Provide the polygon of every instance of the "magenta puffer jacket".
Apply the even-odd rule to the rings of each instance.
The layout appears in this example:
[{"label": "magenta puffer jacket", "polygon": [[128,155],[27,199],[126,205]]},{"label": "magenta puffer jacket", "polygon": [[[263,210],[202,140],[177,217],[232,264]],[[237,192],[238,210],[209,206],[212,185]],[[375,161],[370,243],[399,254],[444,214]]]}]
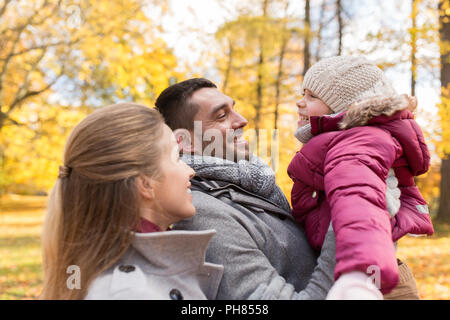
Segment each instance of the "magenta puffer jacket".
[{"label": "magenta puffer jacket", "polygon": [[[291,197],[294,218],[304,226],[309,242],[315,250],[320,250],[331,219],[336,238],[336,256],[335,281],[341,274],[351,271],[361,271],[371,276],[375,270],[379,270],[381,290],[383,294],[390,292],[398,283],[398,269],[393,242],[408,233],[430,235],[434,232],[425,201],[415,185],[413,177],[424,173],[429,169],[430,156],[421,130],[408,109],[409,100],[405,95],[392,98],[375,98],[354,104],[345,112],[334,117],[328,116],[310,117],[312,137],[294,157],[288,168],[288,173],[294,182]],[[399,183],[401,207],[396,215],[391,219],[387,211],[386,198],[386,179],[390,168],[393,168]]]}]

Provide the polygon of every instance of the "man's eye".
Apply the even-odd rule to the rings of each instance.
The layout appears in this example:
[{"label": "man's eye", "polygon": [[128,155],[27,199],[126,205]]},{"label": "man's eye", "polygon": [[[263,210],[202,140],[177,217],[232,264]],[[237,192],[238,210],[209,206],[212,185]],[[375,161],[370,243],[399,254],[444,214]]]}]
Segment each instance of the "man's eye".
[{"label": "man's eye", "polygon": [[226,114],[227,113],[224,113],[218,116],[219,119],[224,118],[225,118]]}]

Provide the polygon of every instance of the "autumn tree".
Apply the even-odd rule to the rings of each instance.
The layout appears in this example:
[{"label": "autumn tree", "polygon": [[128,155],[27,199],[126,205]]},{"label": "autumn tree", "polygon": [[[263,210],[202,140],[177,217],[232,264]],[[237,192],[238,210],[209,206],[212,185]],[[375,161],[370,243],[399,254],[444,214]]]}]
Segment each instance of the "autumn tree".
[{"label": "autumn tree", "polygon": [[412,6],[411,14],[411,18],[412,26],[410,31],[411,37],[411,91],[411,95],[415,97],[415,92],[417,73],[416,57],[417,47],[417,23],[416,23],[418,12],[418,0],[411,0],[411,8]]},{"label": "autumn tree", "polygon": [[450,220],[450,134],[450,1],[446,0],[441,0],[439,3],[439,23],[440,45],[441,49],[440,53],[441,63],[441,70],[440,74],[441,82],[441,102],[439,108],[439,114],[441,118],[442,130],[441,159],[441,172],[440,195],[439,207],[436,219],[449,222]]},{"label": "autumn tree", "polygon": [[335,14],[335,18],[337,22],[337,40],[338,38],[337,54],[335,55],[342,55],[343,53],[344,47],[343,42],[344,34],[344,30],[347,24],[350,17],[349,13],[348,13],[344,4],[345,1],[341,0],[335,0],[335,8],[336,12]]},{"label": "autumn tree", "polygon": [[352,9],[354,5],[351,0],[321,0],[321,2],[317,1],[313,1],[309,3],[305,3],[305,20],[308,12],[318,12],[319,16],[315,19],[310,19],[308,23],[311,32],[308,39],[311,41],[311,56],[314,57],[314,61],[317,61],[324,57],[328,57],[334,55],[340,55],[345,54],[343,40],[346,33],[346,27],[351,23],[352,17]]},{"label": "autumn tree", "polygon": [[59,17],[62,1],[24,1],[20,3],[15,1],[4,0],[0,8],[0,118],[0,131],[6,122],[18,124],[17,120],[12,118],[11,114],[25,102],[48,91],[68,69],[64,61],[70,61],[69,55],[74,45],[80,40],[78,36],[69,36],[69,26]]},{"label": "autumn tree", "polygon": [[0,6],[0,190],[16,191],[26,185],[31,190],[48,189],[53,183],[62,160],[63,146],[68,133],[78,121],[95,107],[123,100],[140,102],[151,106],[156,95],[168,85],[170,78],[180,76],[174,71],[178,61],[162,39],[159,23],[149,18],[146,13],[150,9],[158,7],[165,12],[165,1],[118,0],[106,1],[58,1],[54,0],[36,1],[12,1],[4,0]]},{"label": "autumn tree", "polygon": [[311,43],[311,31],[310,2],[309,0],[305,0],[304,15],[304,25],[305,33],[304,42],[304,46],[303,61],[304,59],[303,68],[303,73],[302,71],[303,76],[305,75],[311,64],[310,41]]},{"label": "autumn tree", "polygon": [[226,23],[220,27],[216,33],[216,38],[219,44],[219,52],[216,58],[216,65],[223,80],[223,88],[224,92],[251,106],[251,110],[247,113],[253,127],[259,128],[263,117],[273,114],[276,98],[286,97],[289,89],[285,82],[290,80],[291,76],[300,75],[302,53],[299,44],[299,37],[303,35],[303,31],[298,28],[299,21],[287,16],[288,1],[278,1],[281,10],[277,10],[278,16],[274,16],[270,8],[271,1],[260,1],[260,12],[252,15],[241,15],[234,20]]},{"label": "autumn tree", "polygon": [[[314,58],[315,62],[320,60],[320,56],[323,44],[322,33],[323,30],[326,26],[325,20],[326,4],[327,6],[326,0],[322,0],[321,5],[319,11],[320,15],[317,24],[317,28],[315,32],[315,39],[314,39],[316,42]],[[303,72],[306,73],[306,71]]]},{"label": "autumn tree", "polygon": [[64,81],[65,86],[71,85],[78,89],[78,95],[70,98],[89,103],[96,99],[111,101],[122,99],[152,100],[168,83],[168,76],[173,74],[173,70],[176,65],[176,59],[162,39],[159,25],[146,16],[144,9],[158,4],[164,6],[164,2],[134,0],[122,1],[98,1],[94,3],[87,1],[63,1],[49,0],[20,2],[5,0],[0,7],[0,130],[6,122],[17,123],[10,115],[25,102],[49,91],[59,80]]},{"label": "autumn tree", "polygon": [[65,142],[72,128],[88,114],[93,110],[89,108],[50,105],[43,102],[29,103],[14,111],[14,117],[19,119],[28,125],[7,125],[3,128],[0,138],[3,154],[0,173],[0,193],[6,191],[24,194],[49,190],[53,185],[57,176],[57,167],[62,164],[62,159]]},{"label": "autumn tree", "polygon": [[[436,56],[435,52],[439,43],[437,25],[437,21],[435,13],[437,9],[436,0],[407,0],[404,7],[400,7],[398,3],[399,9],[406,10],[403,15],[388,16],[383,12],[388,9],[381,2],[378,14],[380,21],[379,25],[368,32],[365,38],[361,40],[361,44],[352,49],[349,53],[370,56],[378,55],[377,62],[383,69],[387,69],[395,67],[399,70],[403,70],[410,73],[410,93],[415,93],[416,85],[421,74],[426,74],[434,77],[437,69],[439,69],[439,60]],[[394,22],[386,23],[391,20]]]},{"label": "autumn tree", "polygon": [[175,71],[177,64],[177,59],[163,39],[161,26],[158,21],[151,20],[146,14],[146,10],[155,10],[160,6],[165,13],[165,1],[151,1],[135,0],[117,1],[105,1],[102,5],[98,4],[87,9],[88,15],[85,27],[96,35],[83,40],[82,55],[79,61],[80,67],[72,78],[74,85],[79,88],[80,98],[83,103],[89,105],[99,101],[103,104],[112,103],[123,100],[138,102],[152,105],[158,94],[168,86],[170,78],[180,78],[181,74]]},{"label": "autumn tree", "polygon": [[338,46],[337,55],[341,55],[342,54],[343,40],[344,24],[343,19],[343,13],[342,0],[336,0],[336,16],[338,23]]},{"label": "autumn tree", "polygon": [[260,155],[276,169],[278,182],[285,192],[289,192],[290,181],[285,173],[288,162],[298,148],[292,134],[295,129],[295,102],[298,97],[298,91],[303,67],[302,58],[304,50],[304,38],[306,31],[302,28],[303,24],[301,17],[292,13],[289,9],[290,1],[253,1],[250,9],[246,8],[237,18],[223,24],[215,34],[218,45],[218,51],[216,57],[216,65],[222,80],[222,88],[225,93],[237,101],[236,108],[250,121],[246,132],[255,153]]}]

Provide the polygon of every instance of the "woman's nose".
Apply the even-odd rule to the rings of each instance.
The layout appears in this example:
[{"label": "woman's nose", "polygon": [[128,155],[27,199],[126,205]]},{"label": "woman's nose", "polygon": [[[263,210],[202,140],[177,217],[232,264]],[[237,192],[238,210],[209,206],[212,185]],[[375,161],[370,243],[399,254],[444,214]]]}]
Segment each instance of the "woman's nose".
[{"label": "woman's nose", "polygon": [[191,179],[195,176],[195,172],[191,167],[186,164],[186,165],[188,168],[189,175],[189,179]]}]

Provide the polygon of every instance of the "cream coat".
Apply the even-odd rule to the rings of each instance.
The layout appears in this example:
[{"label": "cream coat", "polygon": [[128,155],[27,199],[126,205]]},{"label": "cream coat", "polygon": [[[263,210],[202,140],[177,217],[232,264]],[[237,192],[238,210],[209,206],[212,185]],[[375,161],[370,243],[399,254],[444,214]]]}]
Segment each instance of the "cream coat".
[{"label": "cream coat", "polygon": [[85,298],[89,300],[101,300],[117,299],[121,300],[136,299],[162,300],[171,299],[190,299],[195,300],[215,298],[223,273],[223,266],[205,262],[205,253],[211,237],[215,234],[215,230],[196,231],[173,231],[146,233],[136,233],[132,245],[119,262],[96,278],[91,285]]}]

